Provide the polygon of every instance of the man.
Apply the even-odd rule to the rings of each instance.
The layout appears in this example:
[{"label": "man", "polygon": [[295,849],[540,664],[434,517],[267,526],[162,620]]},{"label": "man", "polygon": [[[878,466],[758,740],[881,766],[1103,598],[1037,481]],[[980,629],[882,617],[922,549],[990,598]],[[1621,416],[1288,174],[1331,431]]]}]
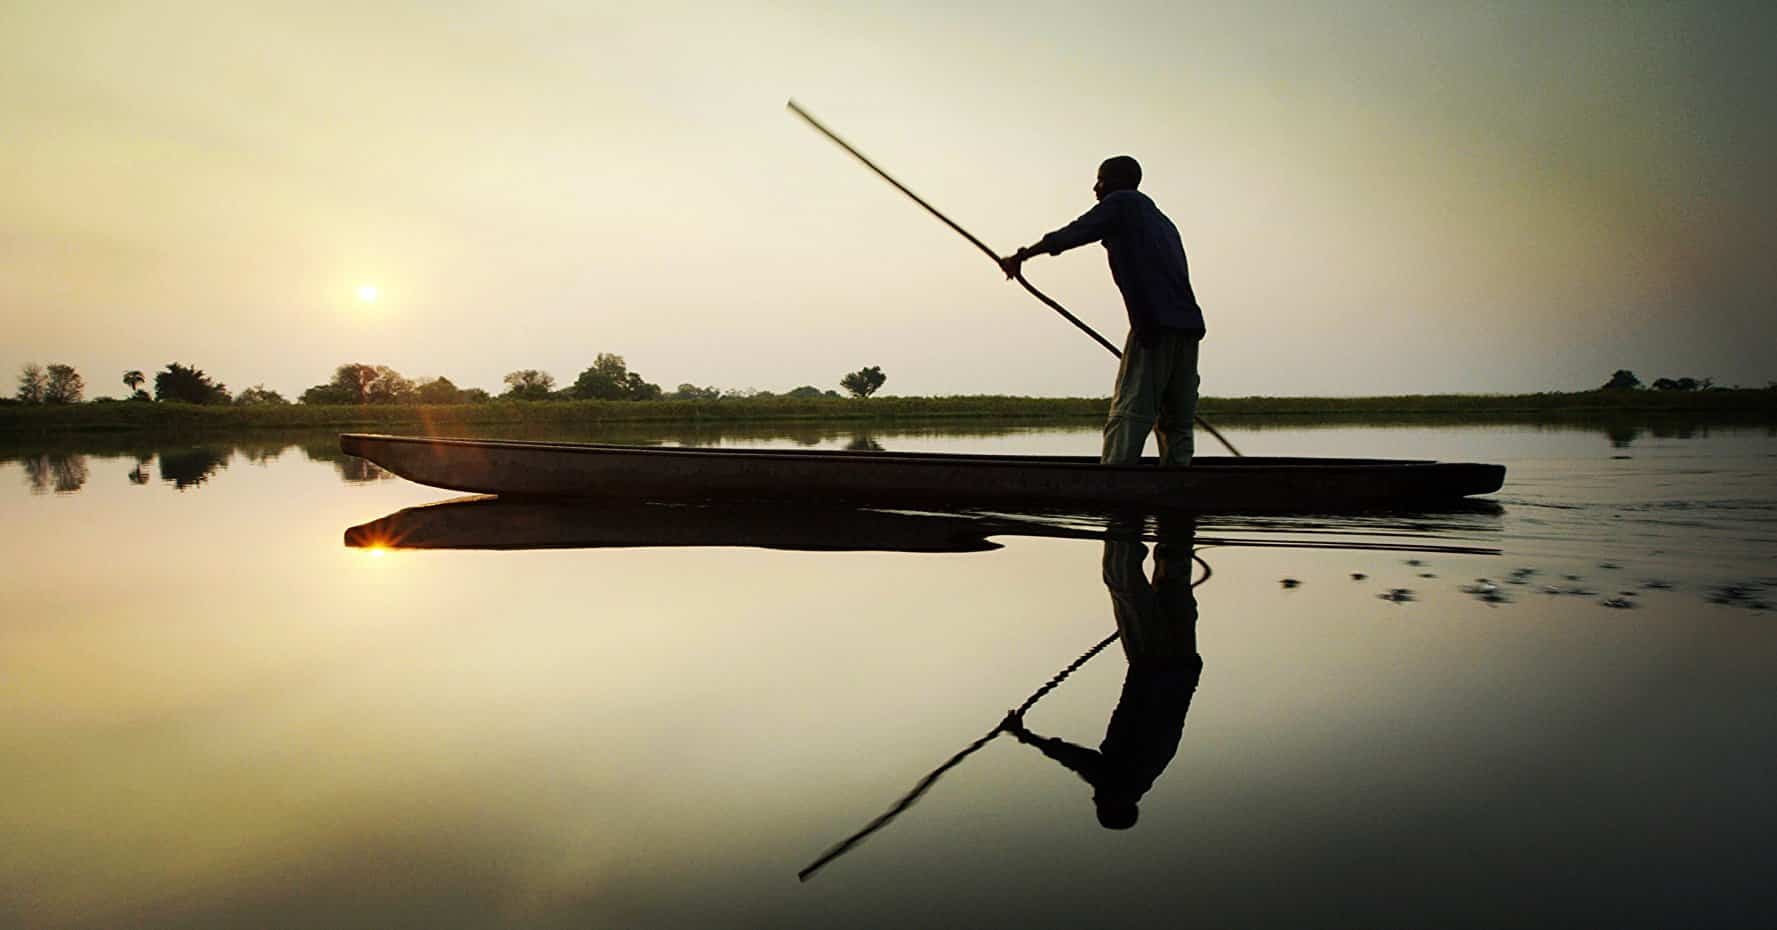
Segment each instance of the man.
[{"label": "man", "polygon": [[1055,254],[1093,242],[1103,241],[1112,275],[1123,296],[1130,325],[1105,430],[1101,462],[1125,465],[1139,461],[1148,431],[1156,432],[1161,465],[1188,465],[1194,452],[1192,430],[1199,383],[1197,365],[1199,344],[1206,327],[1189,280],[1187,260],[1176,227],[1138,187],[1142,173],[1138,163],[1130,156],[1116,156],[1101,163],[1093,191],[1099,203],[1072,223],[1000,260],[1009,280],[1017,275],[1023,262],[1035,254]]}]

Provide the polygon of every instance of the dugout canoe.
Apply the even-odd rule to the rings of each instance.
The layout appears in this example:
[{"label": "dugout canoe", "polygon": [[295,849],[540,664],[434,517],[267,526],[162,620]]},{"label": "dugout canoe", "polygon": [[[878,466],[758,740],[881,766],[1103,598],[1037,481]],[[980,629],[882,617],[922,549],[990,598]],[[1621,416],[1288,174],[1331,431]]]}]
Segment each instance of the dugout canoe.
[{"label": "dugout canoe", "polygon": [[1201,513],[1273,513],[1426,506],[1499,490],[1506,470],[1501,465],[1413,460],[1199,456],[1189,467],[1162,468],[1152,463],[1110,467],[1088,457],[797,450],[758,450],[409,437],[353,433],[340,436],[341,449],[417,483],[463,492],[547,498],[702,499],[901,502],[940,501],[978,505],[1009,501],[1029,505],[1186,510]]}]

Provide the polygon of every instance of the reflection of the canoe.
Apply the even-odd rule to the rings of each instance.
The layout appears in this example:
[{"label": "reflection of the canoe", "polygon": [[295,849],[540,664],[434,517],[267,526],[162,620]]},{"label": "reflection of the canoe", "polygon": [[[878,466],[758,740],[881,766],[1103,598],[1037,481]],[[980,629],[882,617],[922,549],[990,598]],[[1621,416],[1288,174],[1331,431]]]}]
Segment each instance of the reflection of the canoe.
[{"label": "reflection of the canoe", "polygon": [[[356,548],[513,549],[724,546],[819,551],[977,552],[1000,548],[990,537],[1011,536],[1087,539],[1152,538],[1156,515],[990,511],[910,511],[836,505],[786,506],[780,503],[712,501],[560,501],[470,496],[402,510],[345,530],[345,544]],[[1463,543],[1498,531],[1498,507],[1477,502],[1438,514],[1371,515],[1278,523],[1229,518],[1198,519],[1198,545],[1490,553],[1496,551]]]},{"label": "reflection of the canoe", "polygon": [[403,510],[345,531],[345,545],[364,548],[504,549],[726,546],[827,551],[975,552],[1001,548],[987,540],[979,521],[851,508],[798,508],[779,505],[681,502],[573,502],[510,500],[491,496],[471,496]]}]

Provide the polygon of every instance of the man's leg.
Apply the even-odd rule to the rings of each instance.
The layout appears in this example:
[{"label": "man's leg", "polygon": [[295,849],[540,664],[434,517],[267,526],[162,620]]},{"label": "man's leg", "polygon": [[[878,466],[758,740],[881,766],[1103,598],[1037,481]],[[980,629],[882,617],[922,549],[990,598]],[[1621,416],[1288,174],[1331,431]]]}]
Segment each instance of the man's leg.
[{"label": "man's leg", "polygon": [[1104,434],[1101,462],[1107,464],[1132,464],[1139,461],[1147,435],[1154,427],[1156,416],[1156,401],[1162,372],[1156,371],[1155,362],[1166,358],[1163,354],[1143,347],[1132,331],[1126,340]]},{"label": "man's leg", "polygon": [[1193,424],[1200,383],[1198,364],[1200,340],[1194,333],[1182,333],[1174,331],[1166,334],[1160,347],[1170,358],[1169,377],[1159,392],[1156,429],[1159,457],[1161,465],[1189,465],[1194,453]]}]

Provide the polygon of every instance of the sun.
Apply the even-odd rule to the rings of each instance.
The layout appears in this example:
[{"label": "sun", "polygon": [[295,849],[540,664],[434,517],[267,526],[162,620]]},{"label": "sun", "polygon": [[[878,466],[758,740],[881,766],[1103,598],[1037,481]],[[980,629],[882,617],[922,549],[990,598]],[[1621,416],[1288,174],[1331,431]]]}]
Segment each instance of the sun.
[{"label": "sun", "polygon": [[356,289],[356,295],[358,300],[363,303],[368,304],[374,303],[378,300],[379,294],[379,289],[376,285],[367,283],[359,285]]}]

